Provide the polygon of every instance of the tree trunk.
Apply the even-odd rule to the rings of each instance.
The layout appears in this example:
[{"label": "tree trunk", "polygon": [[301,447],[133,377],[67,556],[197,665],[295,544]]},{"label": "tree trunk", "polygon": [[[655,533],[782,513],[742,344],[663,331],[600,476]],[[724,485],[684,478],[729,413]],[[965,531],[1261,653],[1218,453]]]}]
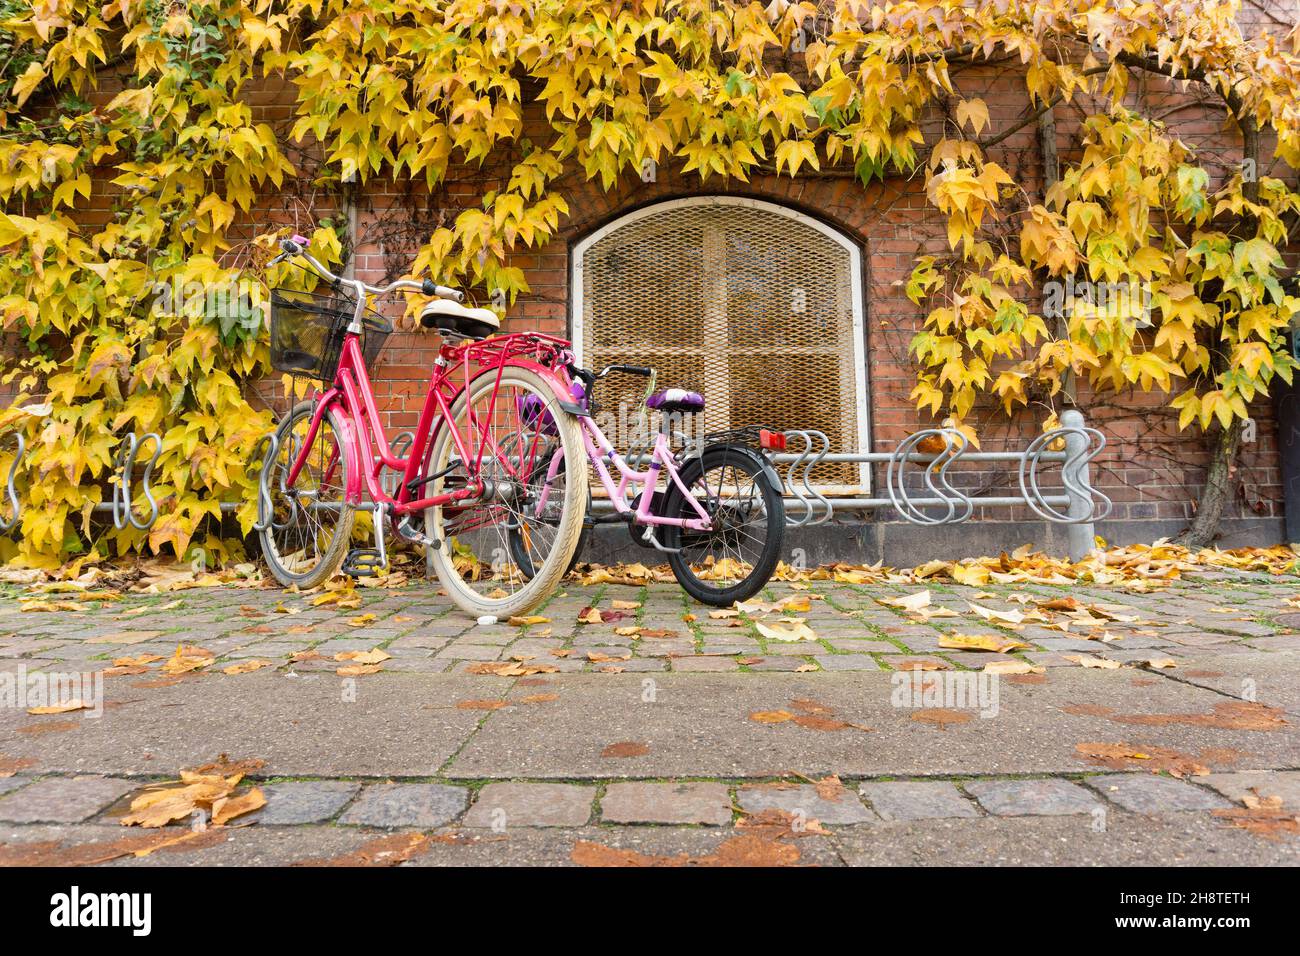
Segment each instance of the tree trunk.
[{"label": "tree trunk", "polygon": [[1243,423],[1241,419],[1234,419],[1228,428],[1219,430],[1214,436],[1211,459],[1195,516],[1189,527],[1176,538],[1175,542],[1194,549],[1210,546],[1218,535],[1222,516],[1231,499],[1233,486],[1232,474],[1240,445]]}]

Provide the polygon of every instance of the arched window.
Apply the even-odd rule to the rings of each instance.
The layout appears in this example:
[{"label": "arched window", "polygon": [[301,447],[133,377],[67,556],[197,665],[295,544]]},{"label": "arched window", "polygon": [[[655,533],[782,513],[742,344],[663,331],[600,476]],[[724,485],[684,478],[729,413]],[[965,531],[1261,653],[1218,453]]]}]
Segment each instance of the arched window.
[{"label": "arched window", "polygon": [[[706,396],[705,426],[709,431],[749,424],[818,429],[828,434],[833,451],[867,450],[869,440],[861,259],[860,247],[845,235],[812,218],[776,204],[740,197],[690,197],[647,206],[614,220],[576,244],[572,250],[571,333],[580,362],[593,369],[616,361],[657,367],[660,385],[697,389]],[[840,464],[818,468],[819,481],[852,489],[868,486],[867,468]],[[619,382],[620,394],[604,396],[605,404],[635,397],[635,385]]]}]

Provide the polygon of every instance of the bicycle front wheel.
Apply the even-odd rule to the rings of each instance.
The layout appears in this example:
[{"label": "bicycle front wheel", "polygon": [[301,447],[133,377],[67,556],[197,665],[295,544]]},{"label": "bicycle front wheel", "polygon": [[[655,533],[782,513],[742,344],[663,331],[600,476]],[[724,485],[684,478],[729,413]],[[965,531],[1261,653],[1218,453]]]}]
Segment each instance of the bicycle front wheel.
[{"label": "bicycle front wheel", "polygon": [[[438,543],[430,555],[434,569],[452,601],[471,615],[506,618],[530,612],[552,594],[568,569],[581,535],[588,496],[586,468],[565,469],[564,479],[549,486],[535,478],[558,450],[566,461],[586,461],[580,423],[562,409],[548,384],[536,372],[509,366],[498,377],[495,368],[479,373],[451,405],[451,423],[444,422],[431,448],[425,474],[436,477],[428,485],[430,495],[448,494],[478,482],[483,486],[482,494],[459,503],[431,508],[426,513],[426,533]],[[451,429],[460,436],[470,461],[462,461]],[[527,573],[520,566],[522,557],[528,561]]]},{"label": "bicycle front wheel", "polygon": [[[316,405],[309,400],[296,405],[276,429],[276,454],[261,476],[272,511],[260,535],[263,554],[274,577],[283,585],[311,589],[329,579],[338,569],[349,544],[354,515],[345,493],[352,465],[349,450],[342,436],[340,413],[337,405],[327,409],[314,436],[309,432]],[[309,441],[301,470],[292,485],[288,481],[288,473]]]}]

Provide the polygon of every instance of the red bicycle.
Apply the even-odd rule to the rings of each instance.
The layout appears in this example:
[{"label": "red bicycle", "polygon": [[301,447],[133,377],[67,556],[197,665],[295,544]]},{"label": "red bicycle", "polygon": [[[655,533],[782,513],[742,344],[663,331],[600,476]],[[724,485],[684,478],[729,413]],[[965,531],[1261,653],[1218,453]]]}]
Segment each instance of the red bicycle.
[{"label": "red bicycle", "polygon": [[[272,263],[299,256],[329,285],[330,293],[274,290],[271,307],[271,362],[275,369],[319,383],[310,398],[295,405],[271,437],[260,476],[258,526],[265,557],[275,578],[286,586],[315,587],[341,570],[352,575],[373,574],[387,566],[386,529],[430,550],[432,565],[451,600],[471,614],[504,617],[528,612],[551,594],[568,568],[581,534],[588,495],[586,470],[573,469],[542,489],[531,477],[558,452],[576,462],[585,453],[576,415],[586,413],[574,403],[565,369],[570,345],[562,339],[535,333],[494,335],[500,324],[493,311],[459,305],[462,294],[429,281],[399,280],[381,288],[334,275],[307,251],[308,240],[297,236],[280,241],[281,252]],[[367,305],[367,295],[384,295],[410,290],[435,297],[421,310],[420,323],[443,336],[417,424],[404,455],[397,455],[387,437],[367,371],[393,326]],[[368,515],[374,548],[352,548],[356,514]],[[400,476],[391,494],[381,479],[384,468]],[[550,428],[534,427],[543,409]],[[527,575],[517,565],[521,552],[529,565]]]}]

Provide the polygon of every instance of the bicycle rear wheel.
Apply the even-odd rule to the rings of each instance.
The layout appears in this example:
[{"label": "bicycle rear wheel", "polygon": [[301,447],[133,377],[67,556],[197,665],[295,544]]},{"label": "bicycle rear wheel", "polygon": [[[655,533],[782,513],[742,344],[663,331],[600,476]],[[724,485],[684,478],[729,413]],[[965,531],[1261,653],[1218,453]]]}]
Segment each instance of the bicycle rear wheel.
[{"label": "bicycle rear wheel", "polygon": [[[580,426],[572,415],[561,410],[551,387],[538,375],[524,368],[506,367],[498,380],[495,368],[480,373],[451,405],[451,421],[472,459],[483,453],[479,463],[460,461],[449,423],[440,428],[431,448],[425,474],[439,476],[427,485],[431,495],[450,493],[477,480],[484,484],[484,493],[463,503],[432,508],[426,512],[426,533],[440,544],[432,551],[431,562],[451,600],[471,615],[503,618],[528,613],[551,595],[568,569],[581,535],[588,496],[586,469],[574,469],[553,489],[533,480],[547,459],[561,449],[565,461],[586,461]],[[521,556],[530,563],[529,574],[519,567]]]},{"label": "bicycle rear wheel", "polygon": [[282,585],[312,589],[330,578],[338,569],[349,543],[355,510],[346,500],[346,489],[352,465],[346,444],[341,437],[339,409],[331,406],[324,415],[295,482],[288,486],[287,476],[308,437],[316,403],[307,400],[296,405],[276,429],[276,453],[269,466],[264,468],[260,480],[265,482],[272,513],[260,535],[263,554],[273,575]]},{"label": "bicycle rear wheel", "polygon": [[[766,585],[779,560],[784,537],[785,517],[780,484],[774,481],[758,455],[746,449],[715,444],[681,468],[680,477],[713,521],[713,530],[699,533],[674,527],[665,527],[664,545],[680,550],[669,555],[669,564],[680,585],[695,599],[706,604],[724,607],[753,596]],[[690,502],[671,481],[661,514],[683,518],[699,517]]]},{"label": "bicycle rear wheel", "polygon": [[[512,559],[522,574],[529,578],[534,576],[533,558],[530,551],[535,525],[539,523],[551,525],[557,524],[560,517],[560,505],[563,500],[563,488],[567,478],[567,468],[562,456],[555,475],[550,476],[550,468],[554,455],[549,455],[540,460],[534,473],[527,478],[530,485],[538,488],[549,479],[550,491],[548,503],[538,508],[524,520],[509,528],[508,539]],[[590,534],[590,528],[585,519],[575,549],[566,572],[571,571],[580,558]],[[591,496],[589,490],[583,506],[585,513],[591,510]]]}]

